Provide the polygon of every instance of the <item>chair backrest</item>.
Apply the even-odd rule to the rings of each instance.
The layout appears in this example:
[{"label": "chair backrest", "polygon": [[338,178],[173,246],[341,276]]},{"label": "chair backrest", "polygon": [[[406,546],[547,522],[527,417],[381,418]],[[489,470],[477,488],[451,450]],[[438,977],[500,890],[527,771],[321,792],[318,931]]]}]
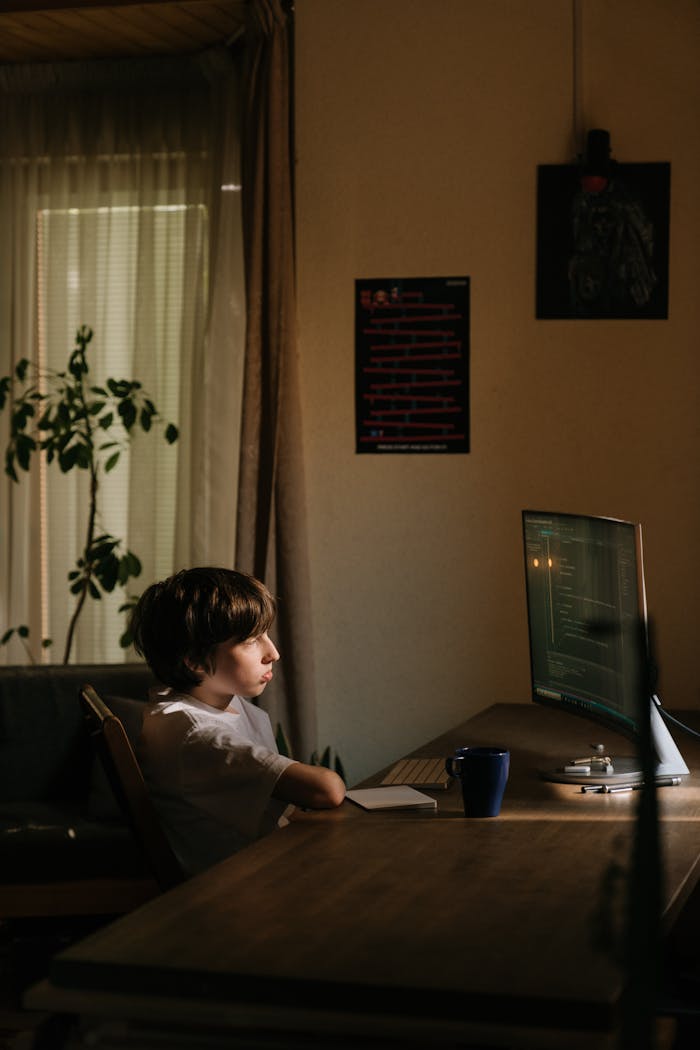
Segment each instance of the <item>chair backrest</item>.
[{"label": "chair backrest", "polygon": [[129,824],[160,889],[167,890],[184,881],[185,875],[168,841],[149,795],[139,764],[122,723],[98,695],[92,685],[86,684],[79,689],[79,697],[88,730],[118,803]]}]

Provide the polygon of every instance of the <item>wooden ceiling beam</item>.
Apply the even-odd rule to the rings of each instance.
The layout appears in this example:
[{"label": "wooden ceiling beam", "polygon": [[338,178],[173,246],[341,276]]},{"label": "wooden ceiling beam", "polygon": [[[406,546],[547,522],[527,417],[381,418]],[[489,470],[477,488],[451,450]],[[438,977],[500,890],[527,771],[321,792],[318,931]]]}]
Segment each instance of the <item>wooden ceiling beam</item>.
[{"label": "wooden ceiling beam", "polygon": [[[142,7],[172,4],[174,0],[0,0],[0,14],[47,13],[62,10],[77,11],[89,9],[99,9],[138,6]],[[219,6],[225,9],[230,7],[243,8],[245,0],[219,0]],[[210,4],[212,0],[187,0],[188,5]]]}]

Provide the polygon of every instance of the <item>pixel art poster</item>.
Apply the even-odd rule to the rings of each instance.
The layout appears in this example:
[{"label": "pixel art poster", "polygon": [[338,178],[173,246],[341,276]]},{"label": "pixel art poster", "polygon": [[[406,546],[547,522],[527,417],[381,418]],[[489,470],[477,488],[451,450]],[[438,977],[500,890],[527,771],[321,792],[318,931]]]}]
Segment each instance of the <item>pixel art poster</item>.
[{"label": "pixel art poster", "polygon": [[355,285],[356,365],[356,453],[469,453],[469,277],[411,278],[357,279]]}]

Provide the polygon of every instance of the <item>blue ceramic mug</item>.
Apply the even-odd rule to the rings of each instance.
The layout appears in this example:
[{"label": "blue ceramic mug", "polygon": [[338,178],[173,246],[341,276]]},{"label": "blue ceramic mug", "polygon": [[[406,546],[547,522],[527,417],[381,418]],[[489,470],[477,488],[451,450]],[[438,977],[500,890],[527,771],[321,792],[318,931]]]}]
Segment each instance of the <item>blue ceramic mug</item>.
[{"label": "blue ceramic mug", "polygon": [[502,800],[509,773],[509,751],[499,747],[463,747],[457,749],[454,754],[446,759],[445,768],[450,776],[459,780],[461,785],[465,817],[495,817],[500,813]]}]

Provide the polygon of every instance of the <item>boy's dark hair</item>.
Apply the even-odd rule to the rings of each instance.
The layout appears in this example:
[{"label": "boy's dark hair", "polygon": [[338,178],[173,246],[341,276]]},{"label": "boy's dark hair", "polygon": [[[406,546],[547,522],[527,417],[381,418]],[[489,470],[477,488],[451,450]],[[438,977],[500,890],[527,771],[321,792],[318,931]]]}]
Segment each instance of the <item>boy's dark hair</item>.
[{"label": "boy's dark hair", "polygon": [[152,585],[142,594],[131,615],[130,628],[136,651],[142,655],[159,681],[178,690],[202,683],[203,677],[192,668],[203,667],[209,674],[214,672],[214,649],[220,643],[233,638],[234,644],[264,633],[270,628],[276,613],[275,599],[261,582],[251,576],[229,569],[205,567],[183,570],[163,581]]}]

